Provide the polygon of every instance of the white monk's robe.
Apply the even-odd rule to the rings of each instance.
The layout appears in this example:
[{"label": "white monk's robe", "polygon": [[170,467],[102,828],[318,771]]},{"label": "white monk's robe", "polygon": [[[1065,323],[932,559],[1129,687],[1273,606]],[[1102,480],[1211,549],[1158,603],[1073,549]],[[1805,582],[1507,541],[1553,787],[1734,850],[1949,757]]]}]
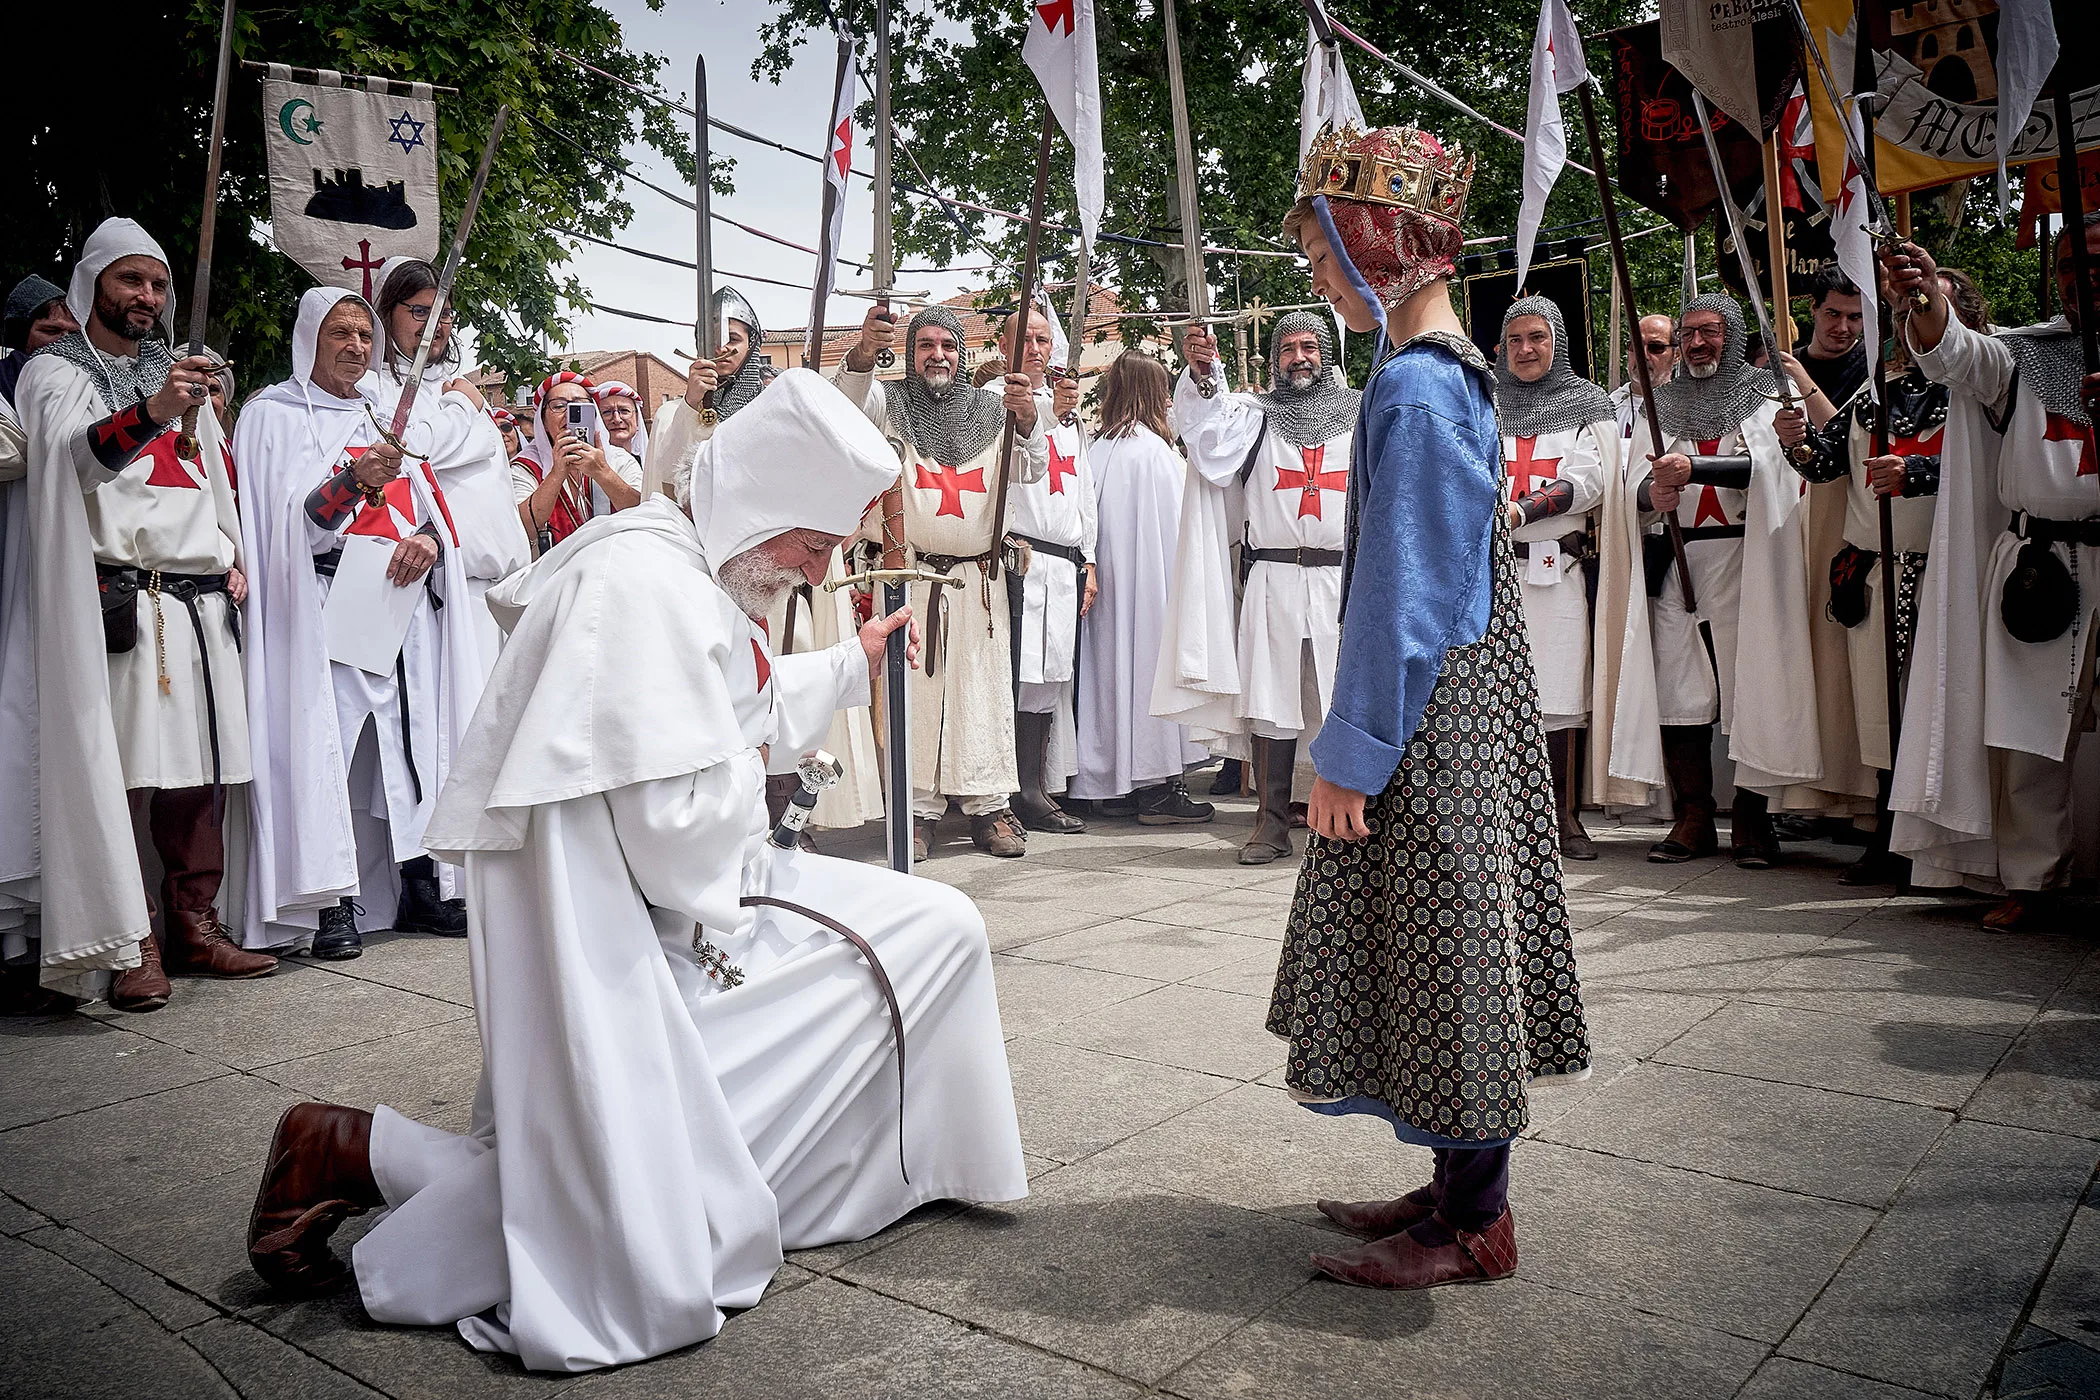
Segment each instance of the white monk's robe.
[{"label": "white monk's robe", "polygon": [[[715,1335],[725,1310],[753,1306],[787,1250],[866,1237],[929,1199],[1014,1200],[1027,1191],[983,924],[965,896],[933,882],[766,845],[760,750],[806,752],[838,705],[866,703],[867,664],[856,643],[774,660],[759,629],[714,585],[693,524],[669,501],[656,499],[588,526],[490,595],[511,636],[429,837],[440,854],[466,862],[471,953],[485,1067],[472,1133],[453,1136],[379,1108],[370,1144],[374,1173],[392,1211],[357,1244],[353,1259],[366,1310],[384,1323],[454,1324],[476,1348],[514,1352],[531,1369],[580,1370],[657,1355]],[[878,950],[906,1019],[906,1183],[899,1166],[897,1059],[884,1002],[858,953],[837,935],[784,910],[739,908],[740,896],[765,893],[841,918]],[[725,991],[696,962],[696,927],[747,979]]]},{"label": "white monk's robe", "polygon": [[[32,357],[17,385],[16,404],[28,443],[33,631],[36,764],[47,780],[37,790],[44,983],[86,996],[92,989],[75,974],[134,966],[147,915],[126,789],[206,786],[214,776],[209,711],[216,710],[219,778],[229,784],[248,781],[250,765],[241,661],[229,618],[235,612],[223,591],[196,598],[196,618],[170,593],[155,601],[142,585],[135,600],[138,641],[128,652],[108,653],[99,609],[98,562],[187,574],[221,574],[240,563],[240,528],[221,431],[211,412],[198,415],[199,462],[180,460],[174,450],[178,424],[159,431],[118,428],[89,374],[54,352]],[[204,695],[207,664],[213,688],[211,706]]]},{"label": "white monk's robe", "polygon": [[[509,460],[499,430],[487,412],[463,394],[443,390],[449,377],[442,369],[428,369],[414,405],[406,441],[414,455],[427,458],[456,528],[471,601],[465,612],[473,625],[483,677],[493,666],[502,638],[483,600],[491,586],[530,561],[531,547],[513,498]],[[379,421],[390,426],[406,376],[383,364],[366,378],[373,387]]]},{"label": "white monk's robe", "polygon": [[[1346,490],[1354,425],[1322,445],[1299,447],[1282,440],[1252,395],[1225,392],[1222,365],[1212,366],[1219,393],[1205,400],[1186,371],[1176,383],[1174,412],[1190,461],[1210,490],[1242,487],[1244,545],[1251,550],[1316,550],[1339,557],[1344,543]],[[1237,632],[1238,716],[1256,736],[1311,742],[1331,704],[1339,640],[1341,565],[1259,560],[1247,570]],[[1176,596],[1177,611],[1190,603]]]},{"label": "white monk's robe", "polygon": [[1079,762],[1069,789],[1074,797],[1097,800],[1116,797],[1179,775],[1204,759],[1205,751],[1178,722],[1153,716],[1151,701],[1161,664],[1178,538],[1183,527],[1184,463],[1171,445],[1140,424],[1121,437],[1095,440],[1090,453],[1097,491],[1099,594],[1080,637],[1078,710]]},{"label": "white monk's robe", "polygon": [[[1709,441],[1665,437],[1664,452],[1704,456],[1751,456],[1751,481],[1747,491],[1696,483],[1683,487],[1677,511],[1699,611],[1688,614],[1674,565],[1649,609],[1658,722],[1666,726],[1703,725],[1718,718],[1736,768],[1735,784],[1779,798],[1791,785],[1813,785],[1822,779],[1822,750],[1809,621],[1804,484],[1788,464],[1771,425],[1779,405],[1767,401],[1734,431]],[[1636,423],[1625,488],[1635,498],[1652,471],[1645,418]],[[1712,633],[1713,657],[1709,659],[1700,631],[1702,622]],[[1659,531],[1660,514],[1649,512],[1643,523]]]},{"label": "white monk's robe", "polygon": [[[963,585],[935,590],[928,584],[912,584],[909,598],[926,636],[921,666],[909,673],[914,790],[960,798],[1007,796],[1017,788],[1008,610],[1003,578],[991,580],[988,561],[997,544],[994,515],[1001,435],[997,435],[967,463],[938,463],[908,439],[909,425],[890,423],[884,389],[872,372],[856,372],[841,365],[834,382],[886,434],[901,444],[906,538],[914,565],[936,568],[931,555],[962,561],[945,570]],[[1016,435],[1011,484],[1040,481],[1048,470],[1046,413],[1039,411],[1032,431]],[[862,536],[880,541],[880,515],[874,510]]]},{"label": "white monk's robe", "polygon": [[[1950,320],[1933,351],[1911,350],[1921,371],[1951,390],[1941,457],[1941,482],[1912,648],[1902,734],[1892,794],[1892,849],[1913,859],[1915,884],[1940,887],[1972,880],[2023,890],[2046,888],[2063,874],[2057,822],[2069,814],[2004,811],[2018,796],[2005,790],[2007,760],[2054,788],[2069,782],[2011,757],[2024,754],[2060,766],[2076,751],[2074,726],[2092,682],[2096,609],[2100,609],[2100,550],[2054,542],[2047,549],[2068,569],[2079,592],[2075,618],[2063,634],[2049,642],[2025,643],[2008,633],[2000,611],[2005,582],[2024,543],[2011,527],[2017,511],[2060,523],[2100,518],[2100,462],[2089,430],[2049,408],[2016,377],[2014,356],[2000,340]],[[2066,790],[2039,797],[2052,807],[2069,799]]]},{"label": "white monk's robe", "polygon": [[1062,425],[1053,418],[1051,394],[1038,393],[1038,411],[1051,426],[1047,439],[1047,470],[1040,480],[1015,483],[1010,489],[1008,533],[1029,540],[1033,554],[1026,574],[1008,583],[1023,590],[1018,646],[1018,710],[1052,715],[1044,782],[1048,791],[1061,794],[1077,765],[1073,690],[1084,582],[1083,565],[1095,562],[1098,538],[1095,482],[1091,471],[1089,446],[1079,424]]},{"label": "white monk's robe", "polygon": [[35,676],[30,574],[31,544],[29,529],[30,501],[27,479],[27,439],[10,399],[0,395],[0,956],[19,958],[26,950],[25,931],[35,910],[38,867],[35,810]]},{"label": "white monk's robe", "polygon": [[1616,424],[1596,423],[1529,436],[1501,435],[1506,500],[1518,501],[1556,481],[1566,483],[1572,493],[1565,510],[1518,527],[1511,533],[1518,552],[1526,630],[1536,672],[1541,712],[1548,730],[1585,727],[1590,709],[1590,633],[1585,564],[1559,546],[1564,537],[1586,533],[1590,515],[1603,501],[1606,475],[1618,469]]},{"label": "white monk's robe", "polygon": [[[246,462],[241,507],[251,550],[249,725],[264,760],[253,796],[254,832],[241,939],[250,948],[304,947],[313,939],[320,911],[346,895],[357,899],[360,930],[391,928],[399,893],[398,863],[426,854],[422,836],[486,678],[482,635],[469,621],[479,601],[458,512],[431,465],[410,459],[378,505],[362,503],[337,531],[315,525],[305,510],[309,493],[375,442],[368,378],[347,400],[293,380],[265,388],[247,405],[236,429],[237,460]],[[351,534],[397,541],[434,521],[442,556],[422,582],[394,669],[380,675],[329,658],[323,618],[334,579],[320,572]],[[454,894],[456,871],[441,865],[441,889]]]}]

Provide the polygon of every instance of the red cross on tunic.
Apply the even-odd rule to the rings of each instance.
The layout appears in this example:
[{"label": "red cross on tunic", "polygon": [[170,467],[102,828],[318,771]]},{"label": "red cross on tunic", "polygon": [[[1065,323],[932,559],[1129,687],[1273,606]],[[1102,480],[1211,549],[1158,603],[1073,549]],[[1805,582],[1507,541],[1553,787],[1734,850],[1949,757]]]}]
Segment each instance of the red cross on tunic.
[{"label": "red cross on tunic", "polygon": [[406,478],[398,477],[384,485],[381,503],[364,505],[347,532],[401,541],[416,531],[415,506],[410,482]]},{"label": "red cross on tunic", "polygon": [[2047,426],[2043,438],[2048,441],[2070,441],[2082,443],[2076,475],[2082,477],[2100,473],[2100,459],[2096,459],[2095,436],[2092,427],[2078,424],[2067,416],[2046,411]]},{"label": "red cross on tunic", "polygon": [[942,499],[936,511],[937,516],[950,515],[960,518],[965,516],[960,494],[965,491],[982,494],[986,492],[983,468],[974,468],[966,472],[945,464],[936,464],[936,471],[929,471],[924,462],[917,464],[914,486],[921,489],[939,489]]},{"label": "red cross on tunic", "polygon": [[1899,457],[1939,455],[1944,429],[1944,423],[1933,427],[1930,433],[1923,436],[1891,436],[1888,442],[1888,454]]},{"label": "red cross on tunic", "polygon": [[[1718,495],[1718,488],[1710,484],[1702,484],[1692,526],[1696,528],[1710,520],[1724,526],[1730,523]],[[1719,456],[1720,439],[1699,441],[1696,445],[1700,456]]]},{"label": "red cross on tunic", "polygon": [[1516,457],[1507,465],[1511,481],[1511,500],[1517,500],[1531,493],[1535,479],[1557,479],[1557,467],[1562,458],[1541,459],[1534,456],[1536,436],[1515,436]]},{"label": "red cross on tunic", "polygon": [[1322,519],[1321,494],[1323,490],[1343,491],[1347,485],[1347,471],[1322,472],[1327,444],[1300,448],[1303,470],[1278,467],[1275,491],[1299,490],[1301,494],[1297,512],[1297,518]]},{"label": "red cross on tunic", "polygon": [[1052,494],[1064,494],[1064,477],[1076,475],[1076,453],[1069,455],[1060,453],[1054,437],[1048,440],[1049,460],[1049,488]]},{"label": "red cross on tunic", "polygon": [[176,489],[201,490],[203,486],[201,466],[197,469],[198,475],[192,476],[190,465],[180,459],[176,451],[177,435],[170,430],[150,442],[137,460],[149,461],[152,465],[146,484],[155,487]]}]

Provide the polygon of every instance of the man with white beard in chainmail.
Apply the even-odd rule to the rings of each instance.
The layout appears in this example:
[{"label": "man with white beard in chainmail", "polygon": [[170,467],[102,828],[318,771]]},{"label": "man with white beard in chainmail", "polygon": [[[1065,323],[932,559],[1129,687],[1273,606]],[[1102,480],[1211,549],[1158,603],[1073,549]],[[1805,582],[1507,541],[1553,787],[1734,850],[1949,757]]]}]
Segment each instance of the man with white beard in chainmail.
[{"label": "man with white beard in chainmail", "polygon": [[1507,511],[1515,555],[1522,566],[1522,598],[1549,749],[1562,857],[1592,861],[1597,851],[1581,822],[1576,738],[1589,723],[1591,654],[1585,568],[1598,555],[1590,516],[1608,501],[1617,504],[1619,440],[1612,402],[1599,386],[1576,375],[1569,363],[1564,322],[1559,306],[1544,296],[1519,298],[1504,315],[1494,397],[1507,483]]},{"label": "man with white beard in chainmail", "polygon": [[[961,588],[914,584],[910,601],[927,630],[923,666],[910,676],[915,858],[926,859],[950,798],[961,804],[977,848],[995,856],[1018,857],[1026,853],[1024,829],[1008,803],[1018,784],[1008,608],[1002,585],[995,607],[993,565],[1004,523],[998,518],[999,451],[1006,414],[1017,419],[1016,447],[1010,466],[1013,482],[1038,482],[1048,470],[1048,423],[1026,373],[1007,373],[999,393],[963,381],[964,331],[955,313],[943,305],[924,308],[907,324],[902,380],[877,381],[875,356],[895,338],[889,310],[872,308],[834,381],[898,447],[902,459],[905,537],[917,567],[961,578]],[[862,534],[880,540],[880,516],[873,513]]]},{"label": "man with white beard in chainmail", "polygon": [[[1240,540],[1245,581],[1233,657],[1213,658],[1217,671],[1234,668],[1238,674],[1176,677],[1182,697],[1198,700],[1231,692],[1237,731],[1249,736],[1259,805],[1254,832],[1238,856],[1242,864],[1261,864],[1292,855],[1292,798],[1297,756],[1318,731],[1331,704],[1340,636],[1341,570],[1351,443],[1361,395],[1342,378],[1329,320],[1305,311],[1279,317],[1271,341],[1272,388],[1264,394],[1226,393],[1215,338],[1202,327],[1191,328],[1184,345],[1189,365],[1176,386],[1175,413],[1191,463],[1207,487],[1196,508],[1215,504],[1208,491],[1223,492],[1228,536]],[[1183,640],[1201,632],[1193,617],[1230,607],[1231,582],[1220,563],[1198,575],[1184,562],[1177,570],[1174,624]],[[1170,695],[1155,695],[1155,708],[1177,709]]]},{"label": "man with white beard in chainmail", "polygon": [[[1660,457],[1642,449],[1653,440],[1637,420],[1626,482],[1643,514],[1656,698],[1665,769],[1674,795],[1676,824],[1650,851],[1651,861],[1678,864],[1716,851],[1712,725],[1718,718],[1736,768],[1731,843],[1735,862],[1744,869],[1768,869],[1778,857],[1768,801],[1791,787],[1814,788],[1823,774],[1807,591],[1804,506],[1800,485],[1773,430],[1781,386],[1772,373],[1746,363],[1743,313],[1733,296],[1716,292],[1687,301],[1680,321],[1681,361],[1672,381],[1654,387],[1654,408],[1666,448]],[[1681,530],[1697,610],[1689,610],[1662,519],[1674,512]]]},{"label": "man with white beard in chainmail", "polygon": [[2056,920],[2072,866],[2075,763],[2081,732],[2093,726],[2096,606],[2100,606],[2100,458],[2094,429],[2100,376],[2085,374],[2080,327],[2100,314],[2100,292],[2077,285],[2071,239],[2082,236],[2088,253],[2100,259],[2100,211],[2059,236],[2051,251],[2065,314],[2048,322],[1987,335],[1952,316],[1931,256],[1909,243],[1883,254],[1896,296],[1926,298],[1908,319],[1906,340],[1920,370],[1950,390],[1938,499],[1919,609],[1892,799],[1892,848],[1912,859],[1912,883],[1939,888],[1965,882],[2006,895],[1984,924],[2004,933],[2041,928]]}]

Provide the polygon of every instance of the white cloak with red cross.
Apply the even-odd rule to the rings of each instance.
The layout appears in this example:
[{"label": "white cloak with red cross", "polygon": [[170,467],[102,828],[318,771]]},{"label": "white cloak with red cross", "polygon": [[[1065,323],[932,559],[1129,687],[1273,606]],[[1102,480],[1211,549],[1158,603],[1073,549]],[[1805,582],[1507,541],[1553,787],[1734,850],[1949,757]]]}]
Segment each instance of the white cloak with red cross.
[{"label": "white cloak with red cross", "polygon": [[2003,586],[2023,543],[2007,528],[2015,510],[2059,522],[2100,518],[2100,459],[2091,430],[2050,412],[2033,391],[2015,384],[2015,361],[2001,341],[1949,319],[1942,341],[1931,351],[1912,350],[1926,376],[1952,389],[1941,459],[1942,473],[1928,564],[1919,586],[1919,607],[1891,805],[1896,814],[1891,847],[1914,860],[1913,882],[1930,887],[1997,879],[1991,748],[2062,759],[2078,712],[2082,681],[2094,664],[2089,644],[2100,599],[2100,551],[2054,543],[2049,550],[2071,570],[2080,595],[2076,618],[2062,636],[2044,643],[2022,643],[2007,633],[1999,610]]},{"label": "white cloak with red cross", "polygon": [[[1227,527],[1244,549],[1343,551],[1351,440],[1355,425],[1325,443],[1302,447],[1283,440],[1252,395],[1223,392],[1223,367],[1213,365],[1214,378],[1221,391],[1206,400],[1186,372],[1176,384],[1175,415],[1189,459],[1209,491],[1227,492]],[[1251,733],[1311,740],[1331,703],[1339,643],[1341,567],[1261,560],[1251,565],[1241,597],[1235,650],[1239,684],[1234,716]],[[1178,569],[1175,609],[1210,609],[1194,596],[1188,577]],[[1202,583],[1206,593],[1232,587],[1229,578]]]}]

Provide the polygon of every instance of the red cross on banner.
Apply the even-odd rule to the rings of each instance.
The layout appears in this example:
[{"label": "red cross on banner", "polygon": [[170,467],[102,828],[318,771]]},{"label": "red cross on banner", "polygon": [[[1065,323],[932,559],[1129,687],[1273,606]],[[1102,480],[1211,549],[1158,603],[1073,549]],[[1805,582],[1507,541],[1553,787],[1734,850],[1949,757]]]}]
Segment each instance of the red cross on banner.
[{"label": "red cross on banner", "polygon": [[374,303],[372,273],[384,265],[384,259],[372,257],[369,240],[361,239],[358,244],[358,259],[347,257],[342,258],[342,265],[345,271],[362,270],[363,298],[367,303]]},{"label": "red cross on banner", "polygon": [[1277,469],[1276,491],[1297,490],[1302,492],[1297,512],[1297,518],[1322,519],[1322,491],[1327,490],[1343,491],[1347,485],[1347,471],[1322,472],[1327,444],[1299,448],[1305,469],[1297,471],[1283,466]]},{"label": "red cross on banner", "polygon": [[1048,440],[1049,458],[1049,488],[1052,494],[1064,494],[1064,477],[1076,475],[1076,452],[1069,455],[1061,453],[1053,436]]},{"label": "red cross on banner", "polygon": [[1061,28],[1067,37],[1072,35],[1074,28],[1073,0],[1046,0],[1046,3],[1040,3],[1035,6],[1048,32],[1054,34]]},{"label": "red cross on banner", "polygon": [[1511,482],[1511,499],[1515,500],[1531,493],[1535,479],[1557,479],[1557,468],[1562,458],[1536,458],[1535,453],[1536,436],[1515,436],[1516,456],[1507,464]]},{"label": "red cross on banner", "polygon": [[181,460],[176,451],[177,435],[171,431],[162,434],[151,442],[136,460],[150,461],[152,465],[146,484],[156,487],[176,489],[201,490],[204,485],[201,464],[193,477],[191,465]]},{"label": "red cross on banner", "polygon": [[[1692,524],[1694,529],[1710,521],[1722,525],[1730,523],[1714,485],[1700,485],[1698,501]],[[1700,441],[1696,444],[1699,455],[1712,457],[1719,455],[1720,439]]]},{"label": "red cross on banner", "polygon": [[2078,424],[2067,416],[2047,411],[2046,416],[2047,426],[2044,435],[2045,441],[2062,441],[2079,442],[2081,447],[2076,475],[2081,477],[2100,474],[2100,458],[2096,458],[2095,435],[2091,426]]},{"label": "red cross on banner", "polygon": [[965,517],[961,496],[964,491],[985,495],[984,472],[981,467],[964,472],[945,464],[936,464],[937,470],[930,472],[924,463],[917,464],[914,486],[920,489],[938,489],[942,497],[935,515]]}]

